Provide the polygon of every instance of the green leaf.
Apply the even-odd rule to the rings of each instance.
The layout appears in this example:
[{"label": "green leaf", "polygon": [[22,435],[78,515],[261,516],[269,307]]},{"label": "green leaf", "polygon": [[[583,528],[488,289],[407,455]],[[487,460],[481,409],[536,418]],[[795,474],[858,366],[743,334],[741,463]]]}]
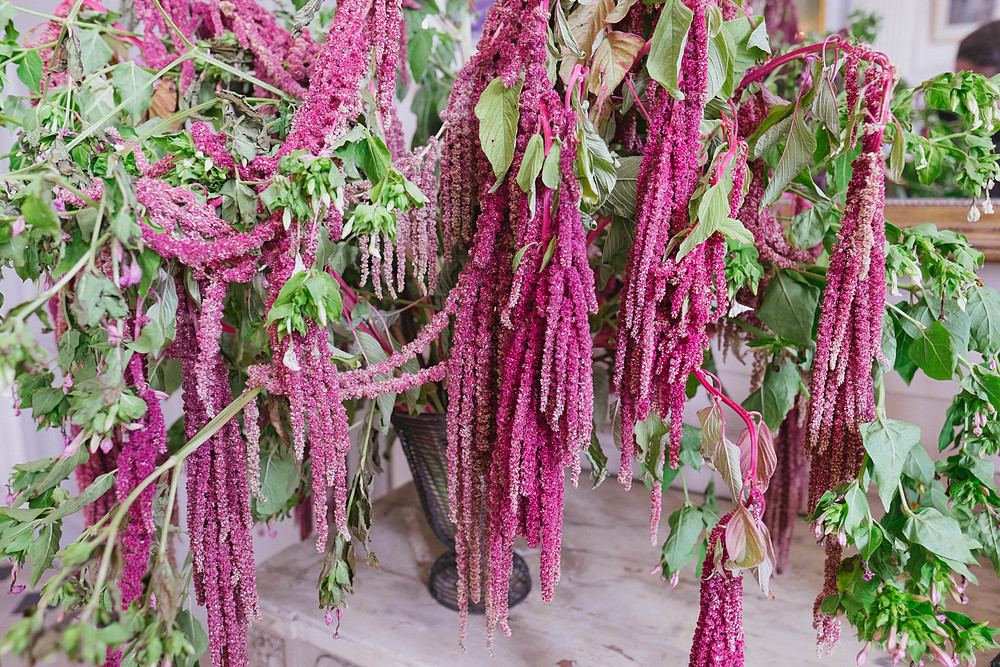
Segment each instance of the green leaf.
[{"label": "green leaf", "polygon": [[813,103],[813,112],[823,123],[831,137],[839,143],[841,133],[840,116],[836,98],[831,84],[823,74],[817,83],[819,88]]},{"label": "green leaf", "polygon": [[112,471],[96,478],[83,492],[61,504],[45,517],[44,522],[50,523],[76,513],[105,494],[113,486],[116,471]]},{"label": "green leaf", "polygon": [[749,396],[743,403],[743,407],[750,411],[755,411],[761,414],[768,427],[772,432],[776,432],[793,406],[800,389],[801,380],[798,368],[793,362],[782,362],[778,364],[770,363],[766,368],[761,388]]},{"label": "green leaf", "polygon": [[425,73],[433,45],[433,42],[436,31],[428,29],[418,29],[407,42],[407,56],[414,83],[419,84]]},{"label": "green leaf", "polygon": [[650,41],[650,49],[647,60],[647,67],[650,77],[662,86],[674,99],[683,99],[684,95],[680,90],[678,85],[680,66],[686,40],[693,18],[693,12],[680,0],[666,0]]},{"label": "green leaf", "polygon": [[123,112],[128,114],[135,123],[141,122],[143,112],[150,106],[152,99],[152,83],[156,76],[145,71],[130,61],[119,65],[113,70],[112,85],[119,104],[123,105]]},{"label": "green leaf", "polygon": [[190,660],[186,667],[191,667],[198,664],[200,659],[204,654],[208,648],[208,637],[203,628],[199,620],[187,610],[180,610],[175,617],[175,624],[182,632],[193,648],[193,654],[189,656]]},{"label": "green leaf", "polygon": [[36,229],[52,237],[60,235],[60,225],[51,208],[45,205],[40,194],[34,190],[21,202],[21,212],[28,227]]},{"label": "green leaf", "polygon": [[707,85],[707,95],[706,99],[710,100],[719,95],[727,99],[732,95],[734,72],[735,47],[728,32],[721,29],[716,35],[709,40],[707,51],[708,58]]},{"label": "green leaf", "polygon": [[523,85],[523,78],[519,79],[511,88],[504,87],[502,79],[498,76],[485,88],[476,105],[474,111],[480,123],[479,130],[480,143],[483,151],[492,165],[497,184],[503,179],[513,160],[520,112],[519,107],[520,92]]},{"label": "green leaf", "polygon": [[94,73],[106,66],[110,61],[113,51],[99,31],[86,29],[78,29],[77,34],[79,39],[82,59],[83,73],[87,75]]},{"label": "green leaf", "polygon": [[812,340],[812,332],[821,293],[820,288],[797,281],[785,269],[777,272],[768,284],[758,316],[774,333],[803,347],[808,347]]},{"label": "green leaf", "polygon": [[664,544],[662,551],[665,566],[664,570],[667,575],[680,571],[684,567],[697,555],[699,540],[704,527],[701,511],[695,506],[684,506],[671,514],[668,520],[669,534]]},{"label": "green leaf", "polygon": [[803,120],[804,113],[800,112],[794,114],[785,145],[777,166],[773,172],[767,186],[762,204],[769,204],[779,197],[789,184],[800,172],[814,163],[813,155],[817,145],[814,133],[806,126]]},{"label": "green leaf", "polygon": [[936,321],[920,331],[920,336],[911,343],[908,349],[909,358],[931,378],[939,380],[951,380],[954,374],[958,359],[956,344],[953,336],[940,321]]},{"label": "green leaf", "polygon": [[43,63],[41,58],[36,50],[28,51],[17,67],[17,73],[18,77],[28,88],[31,92],[36,93],[40,92],[40,86],[44,68]]},{"label": "green leaf", "polygon": [[523,192],[528,193],[533,189],[536,180],[542,169],[545,158],[544,151],[544,141],[541,135],[536,133],[529,138],[516,178],[517,183]]},{"label": "green leaf", "polygon": [[753,237],[740,221],[730,218],[730,198],[731,184],[723,179],[714,185],[708,188],[699,200],[695,220],[695,225],[680,244],[677,253],[678,260],[705,241],[718,231],[742,244],[753,243]]},{"label": "green leaf", "polygon": [[852,534],[860,527],[863,520],[867,518],[869,509],[866,494],[861,488],[859,484],[852,484],[845,495],[844,501],[847,506],[847,512],[844,522],[844,529],[848,534]]},{"label": "green leaf", "polygon": [[993,288],[978,285],[974,285],[967,292],[966,312],[970,320],[971,348],[987,356],[991,356],[1000,351],[1000,294]]},{"label": "green leaf", "polygon": [[261,452],[260,463],[261,499],[254,499],[253,506],[255,515],[262,520],[279,512],[286,507],[289,499],[298,487],[299,478],[292,455],[285,447],[278,447],[269,452]]},{"label": "green leaf", "polygon": [[606,202],[605,207],[609,207],[614,215],[629,218],[634,218],[636,214],[637,178],[642,161],[642,156],[626,156],[619,159],[619,166],[616,172],[616,182]]},{"label": "green leaf", "polygon": [[547,188],[554,190],[558,187],[561,175],[561,147],[558,142],[553,144],[547,156],[545,156],[541,174],[543,183]]},{"label": "green leaf", "polygon": [[919,427],[909,423],[893,420],[884,420],[861,425],[860,430],[866,451],[871,459],[874,479],[880,499],[888,512],[895,496],[905,461],[909,458],[911,450],[921,446]]},{"label": "green leaf", "polygon": [[796,246],[803,249],[813,248],[822,242],[831,223],[838,222],[842,214],[830,201],[819,201],[809,208],[793,217],[791,221],[792,238]]},{"label": "green leaf", "polygon": [[918,513],[907,518],[903,528],[903,536],[912,542],[922,546],[939,557],[962,563],[971,563],[975,561],[970,549],[982,547],[978,542],[965,534],[957,521],[933,508],[921,508]]},{"label": "green leaf", "polygon": [[36,537],[29,546],[27,550],[27,555],[31,565],[30,587],[35,588],[44,573],[51,565],[55,555],[59,548],[59,542],[61,538],[61,525],[57,523],[50,523],[43,526]]},{"label": "green leaf", "polygon": [[376,185],[382,182],[391,164],[391,155],[386,145],[380,137],[366,131],[364,140],[360,141],[357,145],[355,154],[359,164],[372,184]]},{"label": "green leaf", "polygon": [[976,516],[972,524],[974,537],[980,542],[983,555],[987,557],[993,565],[996,574],[1000,577],[1000,528],[990,512],[985,511]]}]

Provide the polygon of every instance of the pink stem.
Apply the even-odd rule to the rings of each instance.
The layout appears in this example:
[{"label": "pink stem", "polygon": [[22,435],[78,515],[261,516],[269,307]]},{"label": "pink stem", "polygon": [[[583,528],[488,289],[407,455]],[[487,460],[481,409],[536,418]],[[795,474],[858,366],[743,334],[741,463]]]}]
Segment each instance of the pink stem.
[{"label": "pink stem", "polygon": [[576,84],[585,78],[589,70],[585,67],[579,64],[576,64],[573,70],[566,90],[565,99],[565,107],[567,112],[572,110],[571,103]]},{"label": "pink stem", "polygon": [[629,76],[626,76],[625,79],[626,84],[636,101],[636,103],[642,114],[646,120],[647,124],[651,126],[651,121],[649,115],[635,91],[632,84]]},{"label": "pink stem", "polygon": [[589,247],[594,241],[603,229],[605,229],[611,221],[611,215],[601,220],[599,220],[596,228],[588,234],[586,241],[586,246]]},{"label": "pink stem", "polygon": [[[699,381],[713,397],[718,398],[729,407],[734,410],[745,423],[750,435],[751,455],[751,470],[756,476],[758,446],[757,439],[757,425],[751,414],[721,391],[721,381],[713,374],[705,370],[696,368],[693,372]],[[718,384],[718,388],[706,379],[706,375]]]}]

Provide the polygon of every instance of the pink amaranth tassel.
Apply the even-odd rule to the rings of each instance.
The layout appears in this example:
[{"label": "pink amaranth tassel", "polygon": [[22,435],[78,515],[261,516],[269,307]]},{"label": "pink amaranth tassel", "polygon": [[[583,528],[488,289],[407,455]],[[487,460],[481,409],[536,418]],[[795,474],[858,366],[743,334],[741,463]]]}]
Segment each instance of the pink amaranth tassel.
[{"label": "pink amaranth tassel", "polygon": [[[572,168],[577,145],[577,119],[551,87],[545,70],[547,9],[534,2],[503,0],[490,9],[478,52],[458,76],[445,115],[450,119],[443,142],[440,198],[447,252],[470,241],[469,258],[455,289],[459,301],[449,364],[448,465],[452,519],[457,523],[456,549],[459,572],[460,636],[464,641],[468,599],[485,598],[487,642],[491,646],[497,626],[508,636],[507,600],[514,541],[519,535],[541,550],[542,599],[548,602],[559,579],[564,468],[579,469],[580,450],[589,442],[593,405],[588,314],[597,310],[579,207],[581,192]],[[530,136],[544,136],[544,152],[549,155],[557,139],[561,147],[558,198],[542,182],[535,182],[536,206],[510,176],[494,189],[492,171],[479,146],[477,121],[472,109],[485,86],[497,76],[508,88],[519,81],[522,70],[519,129],[510,175],[518,172]],[[480,554],[485,557],[485,591],[480,588]],[[472,203],[477,195],[480,214],[473,226]],[[515,269],[512,260],[516,248],[526,249]],[[550,260],[542,259],[551,243],[554,251]]]},{"label": "pink amaranth tassel", "polygon": [[[864,454],[859,425],[876,419],[872,365],[881,346],[882,322],[886,291],[885,278],[884,159],[882,153],[882,131],[885,125],[888,101],[894,81],[892,72],[880,63],[871,65],[865,75],[864,107],[872,121],[862,125],[862,151],[852,163],[852,177],[847,190],[845,210],[827,275],[817,334],[817,348],[812,367],[806,449],[810,464],[808,505],[811,510],[825,491],[857,477]],[[831,649],[839,637],[839,621],[820,612],[822,598],[836,589],[836,578],[840,563],[840,549],[828,546],[824,592],[817,599],[814,612],[819,644]],[[863,58],[872,63],[875,54],[859,47],[847,55],[845,86],[849,103],[860,96],[859,63]]]},{"label": "pink amaranth tassel", "polygon": [[742,574],[736,575],[716,563],[724,563],[728,558],[723,537],[730,513],[712,531],[708,541],[708,549],[703,563],[700,593],[700,611],[689,661],[689,667],[744,667],[744,636],[742,624],[742,601],[743,589]]}]

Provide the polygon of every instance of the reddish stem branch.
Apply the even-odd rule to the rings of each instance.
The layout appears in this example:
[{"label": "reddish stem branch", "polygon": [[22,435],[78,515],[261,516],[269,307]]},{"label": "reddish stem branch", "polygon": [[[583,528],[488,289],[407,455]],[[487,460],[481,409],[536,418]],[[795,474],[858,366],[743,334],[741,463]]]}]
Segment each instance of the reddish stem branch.
[{"label": "reddish stem branch", "polygon": [[[699,381],[705,388],[711,396],[720,400],[736,412],[746,425],[750,436],[751,456],[750,469],[754,475],[756,474],[758,446],[757,437],[757,430],[758,426],[751,413],[746,410],[721,391],[721,381],[713,374],[705,370],[696,368],[693,372]],[[711,378],[717,386],[716,386],[706,378]]]}]

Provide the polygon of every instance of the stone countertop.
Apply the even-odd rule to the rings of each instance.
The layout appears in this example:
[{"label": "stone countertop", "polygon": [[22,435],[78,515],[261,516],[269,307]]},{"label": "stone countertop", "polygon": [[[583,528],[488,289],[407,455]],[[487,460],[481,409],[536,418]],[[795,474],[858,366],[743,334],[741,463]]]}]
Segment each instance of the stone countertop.
[{"label": "stone countertop", "polygon": [[[628,494],[612,480],[593,490],[587,482],[566,490],[561,579],[550,606],[540,602],[537,550],[518,549],[532,571],[533,589],[525,601],[510,611],[511,639],[497,637],[492,660],[486,648],[483,616],[471,616],[465,654],[458,645],[457,613],[438,604],[426,590],[431,564],[445,549],[430,532],[411,483],[377,501],[371,539],[382,569],[359,565],[354,591],[336,640],[317,606],[315,586],[323,559],[312,541],[295,544],[259,566],[257,579],[263,620],[254,627],[281,639],[308,643],[320,657],[316,665],[378,666],[517,665],[564,667],[611,667],[643,665],[686,665],[698,613],[699,587],[691,565],[674,590],[650,572],[659,560],[659,549],[650,545],[648,529],[649,495],[639,483]],[[822,581],[823,553],[805,523],[799,524],[788,572],[771,580],[775,601],[767,601],[749,578],[744,593],[746,664],[750,666],[853,665],[860,646],[847,626],[837,650],[817,662],[812,617],[813,601]],[[681,493],[669,490],[665,495],[661,534],[667,532],[666,517],[684,501]],[[999,585],[984,570],[978,597],[993,604]],[[889,657],[872,652],[868,665],[891,665]],[[986,609],[962,609],[980,620]],[[313,661],[296,658],[293,664],[305,667]]]}]

